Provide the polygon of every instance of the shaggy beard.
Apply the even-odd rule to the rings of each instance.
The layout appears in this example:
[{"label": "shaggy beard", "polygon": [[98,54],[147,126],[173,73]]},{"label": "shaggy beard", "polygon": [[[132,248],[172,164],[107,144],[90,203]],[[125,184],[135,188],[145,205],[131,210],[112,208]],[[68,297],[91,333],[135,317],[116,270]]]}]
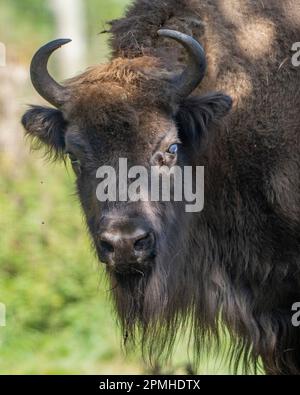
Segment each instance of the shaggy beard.
[{"label": "shaggy beard", "polygon": [[[201,282],[194,271],[188,271],[184,264],[185,260],[170,261],[169,266],[162,258],[161,262],[157,261],[154,267],[143,275],[109,273],[112,285],[112,294],[123,336],[125,348],[141,347],[143,357],[152,367],[159,366],[169,361],[176,341],[181,337],[177,336],[183,333],[188,336],[188,346],[192,351],[190,364],[195,372],[202,355],[206,355],[213,349],[216,355],[224,348],[221,343],[224,327],[220,325],[220,291],[217,286],[209,288],[210,281]],[[254,372],[256,372],[256,366],[259,356],[252,353],[252,345],[250,340],[238,337],[236,332],[230,334],[232,344],[226,355],[222,353],[222,357],[227,358],[234,372],[241,366],[246,373],[254,366]],[[196,283],[199,287],[197,292]]]},{"label": "shaggy beard", "polygon": [[168,357],[170,354],[176,339],[176,335],[182,325],[183,319],[183,312],[186,313],[183,303],[175,292],[170,292],[169,286],[170,278],[170,273],[156,261],[155,265],[147,272],[142,275],[132,274],[127,275],[114,273],[109,273],[113,287],[113,297],[121,326],[125,345],[136,345],[138,339],[141,344],[142,350],[144,356],[151,364],[156,365],[164,356]]},{"label": "shaggy beard", "polygon": [[[201,285],[199,277],[199,265],[198,258],[191,252],[195,250],[194,240],[189,231],[192,227],[190,222],[181,220],[174,216],[173,225],[169,228],[176,230],[171,234],[165,230],[161,234],[167,235],[158,247],[159,253],[151,266],[141,274],[122,274],[111,271],[109,275],[112,286],[112,294],[124,338],[125,345],[131,345],[135,346],[138,342],[142,349],[143,356],[153,366],[169,359],[176,341],[181,330],[190,330],[190,335],[193,345],[193,360],[196,365],[204,345],[209,343],[201,341],[207,336],[207,328],[216,328],[216,305],[211,301],[216,299],[216,295],[207,302],[199,295],[203,289],[211,297],[211,292]],[[203,314],[205,302],[210,308],[210,314]],[[198,320],[203,320],[200,326]]]}]

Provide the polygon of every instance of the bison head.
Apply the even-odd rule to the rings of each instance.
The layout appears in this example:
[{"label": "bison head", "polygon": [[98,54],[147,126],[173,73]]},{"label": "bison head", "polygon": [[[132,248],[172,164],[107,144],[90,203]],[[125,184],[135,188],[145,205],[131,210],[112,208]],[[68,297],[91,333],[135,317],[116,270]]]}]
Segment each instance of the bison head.
[{"label": "bison head", "polygon": [[[174,325],[179,315],[185,313],[193,303],[193,295],[188,289],[191,278],[197,276],[197,265],[188,266],[192,256],[191,250],[196,248],[194,225],[197,215],[185,213],[183,201],[124,201],[117,197],[116,201],[100,202],[96,193],[99,182],[96,171],[105,165],[116,169],[116,180],[119,184],[124,181],[118,179],[120,158],[126,158],[128,167],[141,166],[148,169],[152,166],[180,167],[201,165],[205,164],[205,150],[210,142],[214,123],[227,113],[231,106],[231,98],[219,93],[189,96],[196,88],[204,77],[206,66],[203,48],[193,38],[174,31],[162,30],[158,34],[178,41],[186,49],[188,64],[183,72],[173,69],[167,59],[148,56],[136,58],[115,58],[108,64],[91,68],[79,76],[67,81],[63,86],[54,81],[47,71],[47,61],[52,52],[70,40],[57,40],[42,47],[35,55],[31,64],[31,78],[36,91],[56,108],[32,107],[24,114],[22,121],[28,135],[41,145],[45,145],[49,153],[58,159],[69,156],[76,176],[78,193],[99,259],[105,264],[113,285],[112,290],[124,330],[127,335],[135,333],[136,325],[143,329],[144,339],[151,333],[156,336],[158,326],[167,334],[166,328]],[[168,332],[174,334],[174,328]]]}]

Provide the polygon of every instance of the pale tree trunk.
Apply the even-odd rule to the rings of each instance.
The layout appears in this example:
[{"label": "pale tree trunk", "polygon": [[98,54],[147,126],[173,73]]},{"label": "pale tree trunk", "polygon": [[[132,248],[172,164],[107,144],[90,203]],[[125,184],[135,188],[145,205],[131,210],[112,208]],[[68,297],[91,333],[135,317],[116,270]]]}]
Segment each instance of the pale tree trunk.
[{"label": "pale tree trunk", "polygon": [[24,103],[28,103],[28,98],[24,97],[25,87],[28,89],[29,82],[27,69],[23,66],[11,63],[7,63],[6,65],[0,67],[0,158],[3,151],[10,159],[22,161],[23,157],[25,154],[24,146],[23,131],[20,124],[21,112],[27,108]]},{"label": "pale tree trunk", "polygon": [[67,78],[73,76],[85,67],[86,57],[86,26],[85,5],[84,0],[48,0],[55,16],[57,37],[54,38],[71,38],[72,42],[68,44],[59,51],[58,51],[60,71],[60,76],[63,78]]}]

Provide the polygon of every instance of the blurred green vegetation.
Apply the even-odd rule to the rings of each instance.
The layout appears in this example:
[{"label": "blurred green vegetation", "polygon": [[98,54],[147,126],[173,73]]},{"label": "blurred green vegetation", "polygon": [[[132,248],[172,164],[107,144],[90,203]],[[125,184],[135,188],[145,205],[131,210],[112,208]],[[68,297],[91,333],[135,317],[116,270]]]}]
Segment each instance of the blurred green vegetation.
[{"label": "blurred green vegetation", "polygon": [[20,1],[18,0],[8,0],[10,1],[0,0],[0,41],[6,44],[9,58],[16,61],[27,60],[32,53],[33,48],[39,46],[42,40],[46,40],[53,31],[54,21],[46,2],[31,0]]},{"label": "blurred green vegetation", "polygon": [[[11,157],[9,152],[0,152],[0,302],[5,303],[7,310],[7,326],[0,328],[0,373],[72,374],[79,373],[101,374],[106,373],[137,373],[149,371],[140,358],[138,353],[125,356],[121,349],[121,338],[117,327],[112,305],[109,301],[109,288],[102,268],[93,255],[78,202],[74,192],[74,178],[71,170],[60,164],[44,163],[37,152],[20,159]],[[32,52],[43,43],[54,37],[53,17],[46,1],[38,0],[0,0],[0,41],[7,44],[9,61],[28,65]],[[94,63],[107,55],[106,35],[97,35],[104,27],[104,21],[120,16],[128,1],[116,0],[86,0],[88,24],[89,55]],[[204,355],[199,369],[199,373],[229,373],[228,364],[213,356],[207,359]],[[184,342],[179,345],[171,367],[163,367],[163,371],[183,371],[187,361]],[[24,142],[24,151],[28,151],[28,144]]]},{"label": "blurred green vegetation", "polygon": [[[8,58],[21,62],[28,62],[34,51],[44,43],[57,37],[55,33],[55,26],[53,13],[51,9],[51,0],[46,1],[40,0],[0,0],[0,41],[7,44],[8,52]],[[107,22],[121,15],[126,7],[130,2],[130,0],[85,0],[84,3],[87,22],[86,27],[88,54],[87,64],[105,59],[108,54],[107,41],[107,34],[100,34],[105,28]]]}]

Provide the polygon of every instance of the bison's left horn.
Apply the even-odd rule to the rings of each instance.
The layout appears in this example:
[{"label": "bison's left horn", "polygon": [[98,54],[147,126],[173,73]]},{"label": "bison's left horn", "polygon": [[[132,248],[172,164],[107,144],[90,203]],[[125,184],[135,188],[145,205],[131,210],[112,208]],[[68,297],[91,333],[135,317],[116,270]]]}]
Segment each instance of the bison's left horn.
[{"label": "bison's left horn", "polygon": [[70,39],[58,39],[53,41],[52,41],[40,48],[35,54],[32,59],[30,69],[30,73],[32,82],[34,87],[39,94],[50,103],[56,107],[61,107],[67,98],[66,88],[57,83],[49,74],[47,68],[48,60],[50,56],[55,50],[71,41]]},{"label": "bison's left horn", "polygon": [[158,31],[158,35],[161,36],[176,40],[178,42],[184,46],[189,55],[189,59],[187,68],[183,71],[181,75],[177,76],[174,81],[178,94],[182,97],[186,97],[194,91],[194,90],[200,83],[204,77],[206,69],[206,58],[204,50],[200,44],[192,37],[177,31],[166,29],[162,29]]}]

